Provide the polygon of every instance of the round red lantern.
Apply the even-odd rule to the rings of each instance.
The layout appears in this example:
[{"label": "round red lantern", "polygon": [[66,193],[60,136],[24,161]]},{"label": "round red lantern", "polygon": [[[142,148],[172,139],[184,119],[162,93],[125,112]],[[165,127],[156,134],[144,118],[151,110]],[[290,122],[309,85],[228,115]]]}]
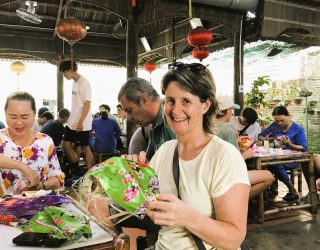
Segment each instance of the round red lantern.
[{"label": "round red lantern", "polygon": [[212,41],[213,37],[212,33],[207,29],[201,26],[196,27],[196,28],[191,30],[188,35],[188,42],[191,46],[198,47],[202,47],[207,45]]},{"label": "round red lantern", "polygon": [[72,47],[75,43],[76,42],[84,38],[85,37],[87,32],[86,27],[84,23],[72,17],[67,17],[59,21],[55,28],[58,36],[69,43],[71,47],[70,51],[71,69],[72,71],[73,69],[73,51]]},{"label": "round red lantern", "polygon": [[144,69],[150,73],[151,74],[157,67],[156,63],[152,62],[149,62],[144,64]]},{"label": "round red lantern", "polygon": [[61,20],[60,20],[55,29],[56,29],[57,35],[62,39],[66,41],[73,47],[74,43],[82,39],[86,36],[86,31],[87,33],[86,27],[84,23],[72,17],[67,17]]},{"label": "round red lantern", "polygon": [[200,60],[201,61],[209,56],[209,52],[210,53],[208,49],[204,47],[199,47],[201,48],[194,48],[192,52],[192,56],[195,58]]}]

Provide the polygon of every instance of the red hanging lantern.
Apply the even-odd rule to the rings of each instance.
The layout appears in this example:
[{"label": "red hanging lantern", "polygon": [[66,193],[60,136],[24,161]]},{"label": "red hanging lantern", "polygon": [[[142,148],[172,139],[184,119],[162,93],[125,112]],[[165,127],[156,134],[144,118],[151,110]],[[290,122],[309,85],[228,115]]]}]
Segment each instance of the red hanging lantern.
[{"label": "red hanging lantern", "polygon": [[204,47],[199,47],[201,48],[194,48],[192,52],[192,56],[195,58],[200,60],[201,61],[209,56],[210,53],[208,49]]},{"label": "red hanging lantern", "polygon": [[136,0],[132,0],[132,6],[135,7],[136,7]]},{"label": "red hanging lantern", "polygon": [[196,28],[191,30],[188,35],[188,42],[191,46],[198,47],[202,47],[207,45],[212,41],[213,37],[212,33],[207,29],[201,26],[196,27]]},{"label": "red hanging lantern", "polygon": [[151,74],[157,67],[156,63],[152,62],[149,62],[144,64],[144,69],[150,73]]},{"label": "red hanging lantern", "polygon": [[66,41],[73,47],[74,43],[84,38],[85,37],[87,32],[86,27],[84,23],[72,17],[67,17],[61,20],[60,20],[55,29],[56,29],[57,35],[62,39]]},{"label": "red hanging lantern", "polygon": [[86,27],[84,23],[72,17],[67,17],[59,21],[55,28],[58,36],[69,43],[71,47],[70,52],[71,66],[71,70],[73,70],[73,50],[72,46],[78,41],[84,38],[85,37],[87,32]]}]

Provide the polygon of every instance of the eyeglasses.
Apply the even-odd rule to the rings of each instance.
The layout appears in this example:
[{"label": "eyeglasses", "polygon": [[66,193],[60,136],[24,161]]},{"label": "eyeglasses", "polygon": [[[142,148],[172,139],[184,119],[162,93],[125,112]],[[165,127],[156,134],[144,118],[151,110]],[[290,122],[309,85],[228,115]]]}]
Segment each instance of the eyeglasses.
[{"label": "eyeglasses", "polygon": [[193,63],[187,64],[180,62],[175,62],[168,65],[168,69],[172,71],[187,69],[188,69],[194,73],[202,73],[206,71],[207,69],[208,68],[204,65],[199,63]]}]

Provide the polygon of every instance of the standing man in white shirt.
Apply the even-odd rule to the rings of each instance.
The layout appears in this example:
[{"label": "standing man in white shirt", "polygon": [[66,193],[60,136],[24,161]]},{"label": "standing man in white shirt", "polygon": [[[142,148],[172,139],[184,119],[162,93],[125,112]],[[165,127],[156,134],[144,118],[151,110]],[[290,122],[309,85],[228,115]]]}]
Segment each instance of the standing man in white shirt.
[{"label": "standing man in white shirt", "polygon": [[71,61],[63,61],[59,66],[59,70],[67,80],[74,80],[72,88],[72,95],[71,114],[67,122],[66,129],[63,141],[63,149],[66,153],[70,162],[71,174],[76,178],[82,175],[79,166],[79,156],[74,148],[74,147],[80,147],[84,155],[87,168],[90,169],[94,164],[94,159],[89,144],[89,134],[92,128],[91,99],[91,86],[87,79],[80,75],[77,71],[77,64],[73,62],[73,67],[71,67]]}]

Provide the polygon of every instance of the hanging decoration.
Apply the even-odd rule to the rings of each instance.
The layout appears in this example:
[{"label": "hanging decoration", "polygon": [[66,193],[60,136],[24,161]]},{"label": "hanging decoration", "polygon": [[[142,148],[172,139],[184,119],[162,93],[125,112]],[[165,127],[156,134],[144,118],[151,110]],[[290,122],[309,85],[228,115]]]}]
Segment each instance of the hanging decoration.
[{"label": "hanging decoration", "polygon": [[212,33],[207,29],[201,26],[199,26],[194,29],[191,30],[188,35],[188,42],[191,46],[196,47],[200,47],[207,46],[212,41],[213,37]]},{"label": "hanging decoration", "polygon": [[84,23],[72,17],[67,17],[59,21],[55,28],[58,36],[62,39],[68,42],[71,47],[70,51],[71,69],[72,71],[73,69],[73,45],[78,41],[84,38],[85,37],[87,32],[86,27]]},{"label": "hanging decoration", "polygon": [[16,62],[13,62],[10,66],[11,71],[17,74],[17,89],[19,92],[20,88],[20,74],[24,72],[26,69],[26,68],[25,64],[19,61],[14,61]]},{"label": "hanging decoration", "polygon": [[157,67],[156,63],[152,62],[148,62],[144,64],[144,69],[147,71],[151,74]]},{"label": "hanging decoration", "polygon": [[144,64],[144,69],[150,73],[150,84],[151,82],[151,74],[157,67],[156,63],[152,62],[148,62]]},{"label": "hanging decoration", "polygon": [[210,52],[209,51],[206,47],[202,47],[198,48],[194,48],[192,52],[192,56],[195,58],[200,60],[200,62],[204,59],[208,57]]},{"label": "hanging decoration", "polygon": [[132,6],[135,7],[136,7],[136,0],[132,0]]}]

